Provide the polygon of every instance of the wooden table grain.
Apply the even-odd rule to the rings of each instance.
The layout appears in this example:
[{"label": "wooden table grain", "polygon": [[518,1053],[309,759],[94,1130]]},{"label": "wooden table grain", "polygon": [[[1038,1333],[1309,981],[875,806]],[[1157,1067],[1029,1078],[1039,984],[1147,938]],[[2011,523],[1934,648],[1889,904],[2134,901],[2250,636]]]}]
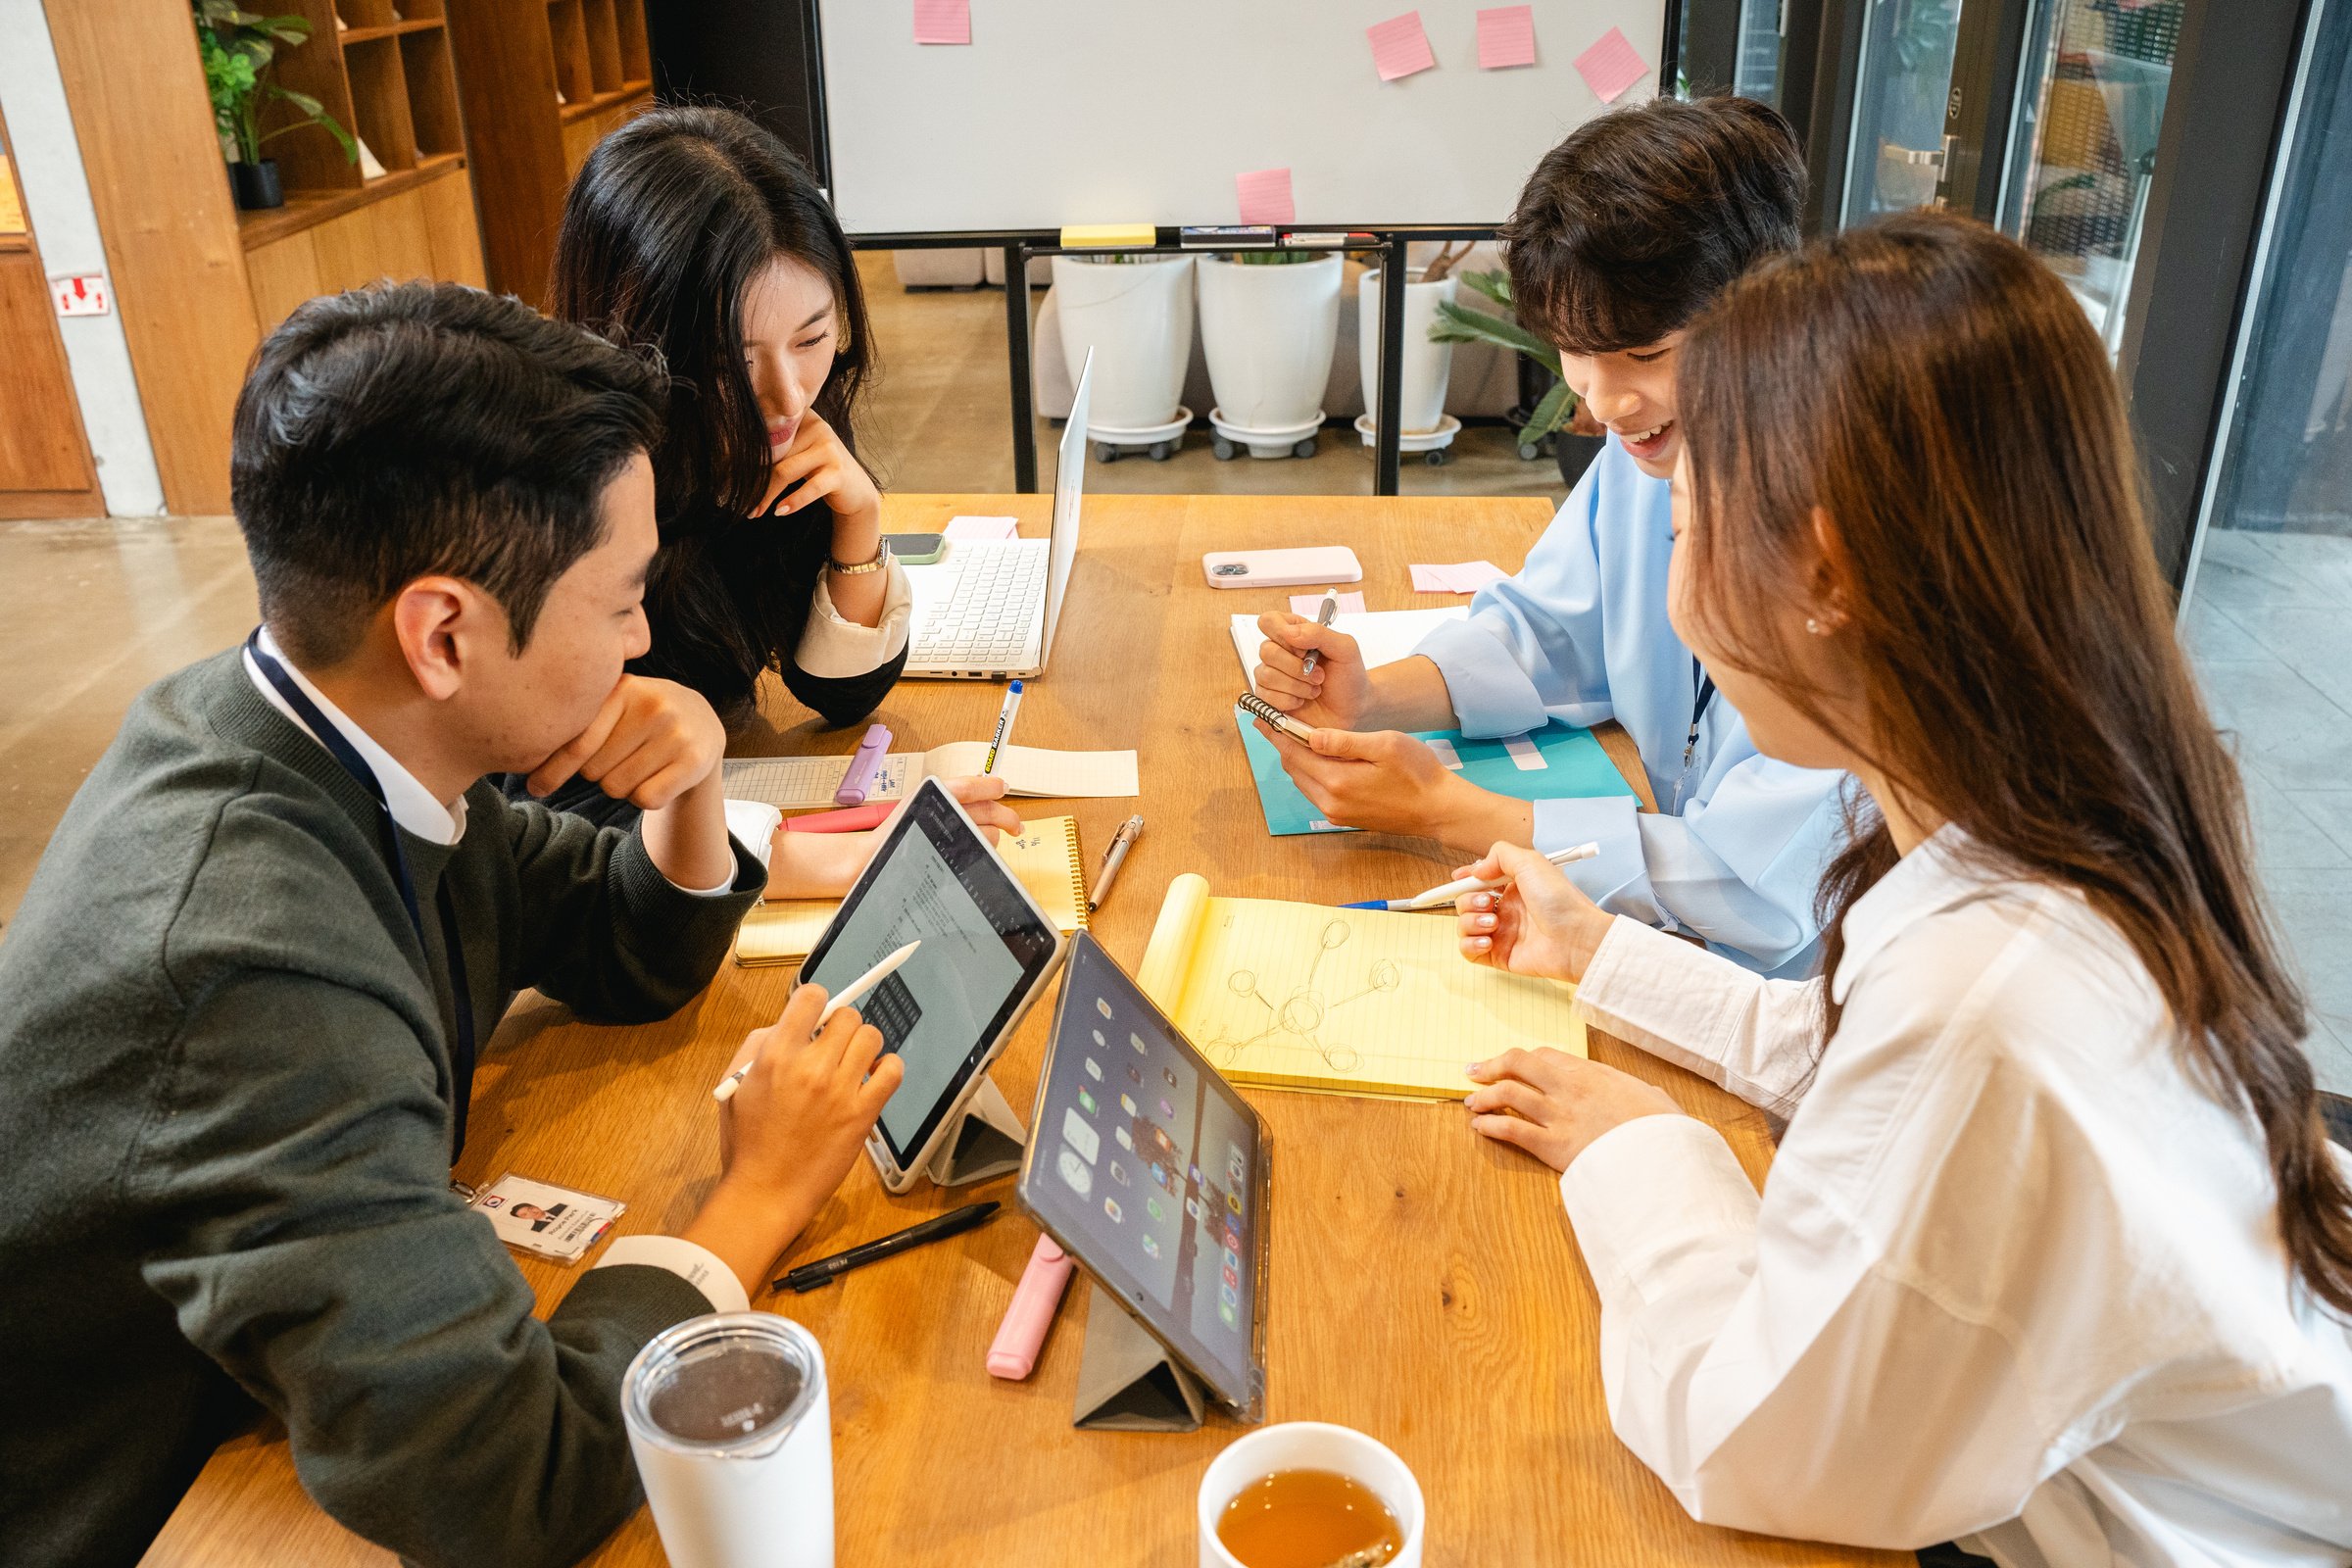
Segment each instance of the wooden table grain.
[{"label": "wooden table grain", "polygon": [[[1908,1563],[1909,1557],[1782,1541],[1695,1524],[1609,1431],[1598,1374],[1596,1301],[1547,1169],[1470,1134],[1459,1106],[1250,1092],[1282,1152],[1271,1218],[1267,1418],[1334,1420],[1371,1433],[1402,1455],[1425,1489],[1431,1565]],[[1534,499],[1093,496],[1049,674],[1034,683],[1018,721],[1024,745],[1140,751],[1143,799],[1022,804],[1029,815],[1076,814],[1090,876],[1110,832],[1136,808],[1149,822],[1094,930],[1132,970],[1171,877],[1199,869],[1217,893],[1333,903],[1422,887],[1448,875],[1451,858],[1431,842],[1379,835],[1268,838],[1229,713],[1242,682],[1226,628],[1229,612],[1280,608],[1289,591],[1210,591],[1198,564],[1206,551],[1346,542],[1357,552],[1373,609],[1432,603],[1409,593],[1406,563],[1483,558],[1514,570],[1549,515]],[[1030,1254],[1035,1229],[1011,1212],[980,1230],[865,1270],[811,1295],[755,1299],[808,1326],[824,1348],[831,1387],[840,1561],[852,1564],[1179,1565],[1194,1562],[1194,1494],[1208,1459],[1244,1429],[1218,1416],[1191,1436],[1082,1433],[1070,1426],[1086,1294],[1076,1283],[1030,1380],[1012,1385],[986,1375],[983,1354]],[[513,1170],[626,1200],[616,1235],[682,1227],[714,1181],[718,1146],[708,1091],[747,1029],[773,1019],[790,973],[726,965],[706,994],[663,1024],[592,1028],[530,996],[504,1021],[478,1074],[462,1178],[478,1183]],[[267,1427],[221,1447],[148,1554],[149,1564],[389,1564],[393,1559],[329,1520],[298,1488],[281,1432]],[[783,1262],[818,1257],[981,1196],[1010,1200],[1010,1179],[891,1198],[862,1160]],[[987,735],[1002,693],[993,683],[904,682],[878,711],[903,751]],[[1761,1181],[1772,1148],[1761,1114],[1711,1085],[1594,1032],[1592,1054],[1647,1078],[1723,1132],[1751,1178]],[[959,514],[1017,514],[1024,534],[1043,534],[1051,500],[1033,496],[893,496],[886,505],[892,531],[928,531]],[[1038,1006],[995,1071],[1012,1104],[1028,1114],[1052,1006]],[[847,753],[863,729],[822,730],[813,722],[741,738],[738,753]],[[662,1564],[651,1516],[643,1509],[591,1558],[601,1568]],[[581,1268],[517,1258],[545,1309],[560,1300]],[[1635,780],[1628,742],[1603,738]]]}]

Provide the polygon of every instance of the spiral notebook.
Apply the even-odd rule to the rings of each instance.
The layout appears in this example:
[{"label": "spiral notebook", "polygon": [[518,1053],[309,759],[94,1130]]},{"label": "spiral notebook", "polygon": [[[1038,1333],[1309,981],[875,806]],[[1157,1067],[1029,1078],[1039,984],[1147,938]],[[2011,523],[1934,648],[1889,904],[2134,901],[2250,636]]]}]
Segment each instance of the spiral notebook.
[{"label": "spiral notebook", "polygon": [[[1066,815],[1025,822],[1019,834],[999,842],[997,853],[1055,926],[1067,934],[1089,923],[1077,818]],[[755,908],[740,925],[733,950],[736,963],[749,966],[795,962],[808,956],[841,907],[837,900],[767,901]]]}]

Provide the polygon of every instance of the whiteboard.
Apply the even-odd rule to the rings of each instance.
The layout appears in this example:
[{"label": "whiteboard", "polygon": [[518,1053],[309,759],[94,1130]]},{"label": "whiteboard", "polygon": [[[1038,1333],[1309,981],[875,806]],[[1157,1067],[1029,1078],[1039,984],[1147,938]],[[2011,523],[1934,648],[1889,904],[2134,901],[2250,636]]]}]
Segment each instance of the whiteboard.
[{"label": "whiteboard", "polygon": [[1072,223],[1213,224],[1239,222],[1235,174],[1279,166],[1292,170],[1297,220],[1307,227],[1494,224],[1506,218],[1535,163],[1571,129],[1606,110],[1571,62],[1616,25],[1653,71],[1619,96],[1619,106],[1656,94],[1663,0],[1533,0],[1538,64],[1489,72],[1477,68],[1476,11],[1493,0],[1423,0],[1418,8],[1437,67],[1389,83],[1378,78],[1365,29],[1405,10],[1402,0],[971,0],[970,46],[915,45],[911,0],[818,0],[827,134],[836,211],[851,234],[1050,229]]}]

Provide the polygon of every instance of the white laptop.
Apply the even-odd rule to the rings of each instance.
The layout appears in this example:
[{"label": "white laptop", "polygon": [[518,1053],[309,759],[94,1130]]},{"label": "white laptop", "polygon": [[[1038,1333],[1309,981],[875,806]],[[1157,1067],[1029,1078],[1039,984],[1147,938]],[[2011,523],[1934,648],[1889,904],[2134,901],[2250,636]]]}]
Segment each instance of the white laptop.
[{"label": "white laptop", "polygon": [[903,673],[908,677],[994,679],[1036,676],[1045,670],[1078,544],[1090,408],[1092,353],[1090,349],[1059,444],[1054,511],[1049,539],[952,542],[940,564],[906,566],[913,597],[909,655]]}]

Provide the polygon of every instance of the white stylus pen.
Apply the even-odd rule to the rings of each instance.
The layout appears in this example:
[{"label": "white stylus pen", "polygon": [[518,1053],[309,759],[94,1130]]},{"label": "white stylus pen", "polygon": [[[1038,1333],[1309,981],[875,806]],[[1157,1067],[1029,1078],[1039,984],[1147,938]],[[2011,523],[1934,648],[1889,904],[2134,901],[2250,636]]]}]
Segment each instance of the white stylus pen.
[{"label": "white stylus pen", "polygon": [[[1404,900],[1369,901],[1347,905],[1342,907],[1382,909],[1398,912],[1420,912],[1450,906],[1460,897],[1475,892],[1495,890],[1505,885],[1509,878],[1462,878],[1428,890]],[[1547,854],[1544,858],[1554,865],[1563,865],[1597,857],[1600,852],[1597,843],[1587,843]]]},{"label": "white stylus pen", "polygon": [[[837,1011],[856,1003],[905,963],[921,945],[919,939],[900,948],[832,997],[821,1011],[811,1034],[821,1033],[825,1025]],[[720,1081],[712,1091],[713,1100],[722,1102],[730,1101],[753,1065],[748,1061]]]}]

